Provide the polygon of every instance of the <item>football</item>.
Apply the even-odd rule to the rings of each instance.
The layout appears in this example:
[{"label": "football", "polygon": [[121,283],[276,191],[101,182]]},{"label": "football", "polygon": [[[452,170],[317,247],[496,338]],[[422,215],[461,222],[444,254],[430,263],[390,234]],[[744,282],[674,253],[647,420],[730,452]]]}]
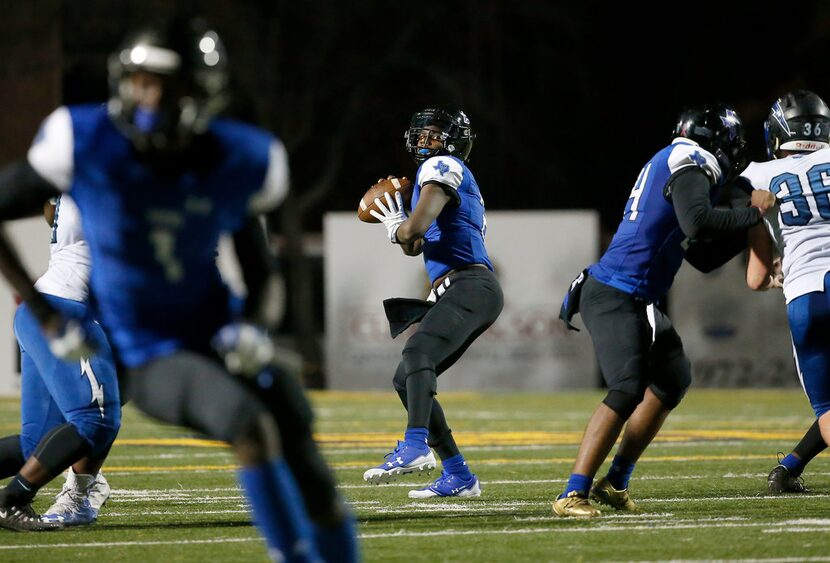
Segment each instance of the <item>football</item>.
[{"label": "football", "polygon": [[395,191],[400,191],[405,207],[409,207],[411,199],[413,187],[411,181],[405,177],[399,178],[393,177],[388,179],[384,179],[373,185],[368,189],[361,199],[358,208],[358,218],[362,221],[368,223],[379,223],[380,221],[369,213],[373,210],[380,212],[374,203],[375,198],[380,198],[384,203],[383,194],[389,193],[394,197]]}]

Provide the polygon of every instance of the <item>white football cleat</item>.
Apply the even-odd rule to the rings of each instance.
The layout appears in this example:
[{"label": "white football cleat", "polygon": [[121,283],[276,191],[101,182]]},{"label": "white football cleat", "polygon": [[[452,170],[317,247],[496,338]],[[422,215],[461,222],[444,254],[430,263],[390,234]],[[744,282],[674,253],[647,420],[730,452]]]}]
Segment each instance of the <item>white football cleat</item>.
[{"label": "white football cleat", "polygon": [[90,504],[94,509],[99,510],[102,508],[108,499],[111,493],[111,488],[101,472],[99,471],[94,482],[87,492]]},{"label": "white football cleat", "polygon": [[54,503],[41,517],[44,522],[54,522],[69,526],[90,524],[95,522],[99,511],[110,495],[110,488],[106,480],[100,472],[94,477],[87,475],[77,475],[70,467],[67,473],[67,477],[62,489],[56,498]]}]

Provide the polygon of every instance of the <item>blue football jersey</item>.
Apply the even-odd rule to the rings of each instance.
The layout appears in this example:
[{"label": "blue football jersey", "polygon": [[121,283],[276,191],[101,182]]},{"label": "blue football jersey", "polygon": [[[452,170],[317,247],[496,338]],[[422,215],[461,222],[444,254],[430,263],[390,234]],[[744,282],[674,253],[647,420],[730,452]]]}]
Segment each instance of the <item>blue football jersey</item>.
[{"label": "blue football jersey", "polygon": [[[685,256],[685,235],[679,225],[672,203],[665,198],[664,190],[674,174],[689,167],[699,167],[718,187],[724,178],[716,158],[689,139],[677,138],[668,146],[656,153],[641,171],[627,201],[622,220],[608,248],[598,263],[589,266],[589,273],[599,281],[633,295],[653,302],[666,295]],[[711,198],[714,202],[719,189],[712,189]]]},{"label": "blue football jersey", "polygon": [[433,282],[451,270],[470,264],[482,264],[493,270],[484,242],[486,223],[484,201],[474,177],[468,167],[460,160],[451,156],[437,156],[428,159],[422,163],[417,172],[411,205],[415,207],[420,196],[421,187],[426,183],[435,182],[445,185],[455,190],[458,197],[456,201],[448,203],[424,234],[423,255],[428,275]]},{"label": "blue football jersey", "polygon": [[210,337],[230,319],[229,293],[221,278],[215,258],[220,235],[238,230],[251,214],[262,212],[276,205],[287,191],[287,162],[283,145],[265,131],[230,120],[213,120],[195,158],[198,163],[170,170],[149,166],[111,122],[103,105],[60,107],[44,123],[27,157],[35,170],[61,190],[70,192],[81,214],[84,232],[92,258],[90,285],[100,321],[107,328],[115,348],[128,368],[138,366],[153,358],[187,347],[203,347]]}]

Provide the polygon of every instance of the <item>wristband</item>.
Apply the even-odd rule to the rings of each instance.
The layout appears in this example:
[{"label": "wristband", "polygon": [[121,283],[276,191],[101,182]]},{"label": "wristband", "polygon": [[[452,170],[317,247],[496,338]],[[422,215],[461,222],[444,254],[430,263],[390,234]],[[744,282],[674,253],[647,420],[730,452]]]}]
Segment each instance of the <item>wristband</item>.
[{"label": "wristband", "polygon": [[402,223],[397,223],[399,224],[394,225],[390,231],[390,239],[391,243],[396,244],[401,244],[397,237],[397,232],[401,224]]}]

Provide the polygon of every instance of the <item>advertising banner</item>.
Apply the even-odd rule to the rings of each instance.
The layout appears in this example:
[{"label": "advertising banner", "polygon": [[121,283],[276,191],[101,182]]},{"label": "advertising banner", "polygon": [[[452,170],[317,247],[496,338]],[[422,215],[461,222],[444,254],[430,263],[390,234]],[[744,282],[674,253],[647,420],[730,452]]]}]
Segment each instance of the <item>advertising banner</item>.
[{"label": "advertising banner", "polygon": [[[14,293],[6,280],[0,280],[0,396],[18,395],[20,389],[19,366],[19,352],[13,330],[13,319],[17,304]],[[6,232],[19,250],[21,259],[36,278],[45,272],[48,265],[51,230],[43,218],[33,218],[7,223]]]},{"label": "advertising banner", "polygon": [[[566,331],[557,316],[567,287],[583,268],[596,259],[599,245],[598,215],[592,211],[538,211],[530,212],[488,212],[486,246],[505,294],[505,307],[498,321],[471,346],[461,360],[440,377],[440,389],[478,389],[549,390],[596,387],[597,370],[590,339],[586,332]],[[392,340],[381,302],[388,297],[426,298],[430,287],[421,257],[408,257],[386,239],[384,226],[360,223],[353,213],[332,213],[325,216],[324,233],[327,374],[331,389],[389,389],[404,343],[415,327]]]},{"label": "advertising banner", "polygon": [[795,386],[799,385],[792,354],[792,348],[783,293],[779,288],[763,292],[752,292],[745,284],[746,261],[742,255],[710,274],[703,274],[684,263],[676,279],[669,298],[670,316],[684,344],[684,348],[692,363],[693,385],[700,387],[764,387]]}]

